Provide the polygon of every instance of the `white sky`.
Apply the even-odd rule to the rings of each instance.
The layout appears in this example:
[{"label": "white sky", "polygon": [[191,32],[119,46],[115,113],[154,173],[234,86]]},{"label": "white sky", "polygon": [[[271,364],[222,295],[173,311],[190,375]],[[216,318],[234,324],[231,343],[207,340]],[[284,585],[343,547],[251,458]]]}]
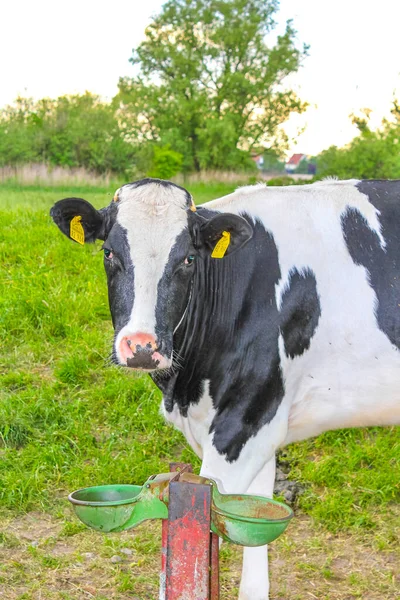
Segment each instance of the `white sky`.
[{"label": "white sky", "polygon": [[[290,148],[294,151],[314,154],[332,144],[343,145],[357,133],[347,115],[366,106],[373,110],[373,123],[378,124],[383,116],[388,116],[394,91],[400,96],[400,44],[399,40],[400,4],[397,0],[381,0],[377,3],[366,0],[281,0],[278,30],[282,32],[286,19],[293,18],[299,41],[310,44],[309,56],[298,74],[291,76],[290,83],[311,106],[305,115],[292,118],[286,129],[294,136],[297,129],[306,126],[306,130]],[[102,3],[98,0],[70,0],[67,4],[51,0],[16,0],[0,5],[1,32],[0,37],[0,106],[12,102],[18,94],[39,98],[89,90],[109,99],[117,92],[118,76],[132,75],[133,68],[128,61],[132,50],[143,38],[145,28],[152,14],[158,12],[163,0],[114,0],[110,3]]]}]

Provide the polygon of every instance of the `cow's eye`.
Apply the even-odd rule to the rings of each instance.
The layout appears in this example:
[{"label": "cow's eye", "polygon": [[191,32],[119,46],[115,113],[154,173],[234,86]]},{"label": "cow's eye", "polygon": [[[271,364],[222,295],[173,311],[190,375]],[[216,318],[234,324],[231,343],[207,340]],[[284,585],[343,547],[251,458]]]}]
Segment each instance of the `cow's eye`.
[{"label": "cow's eye", "polygon": [[190,255],[186,257],[184,261],[184,264],[187,266],[191,265],[194,261],[195,260],[195,256],[194,255]]},{"label": "cow's eye", "polygon": [[113,258],[113,254],[112,250],[111,250],[107,248],[103,248],[105,258],[109,260],[111,260]]}]

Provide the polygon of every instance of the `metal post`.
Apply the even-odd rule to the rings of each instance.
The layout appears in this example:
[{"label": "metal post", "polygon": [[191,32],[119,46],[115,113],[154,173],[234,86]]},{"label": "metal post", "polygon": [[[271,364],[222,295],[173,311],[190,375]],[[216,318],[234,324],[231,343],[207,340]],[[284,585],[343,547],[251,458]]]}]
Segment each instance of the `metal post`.
[{"label": "metal post", "polygon": [[166,600],[210,600],[210,572],[211,538],[210,534],[211,516],[211,485],[195,484],[185,482],[173,481],[169,487],[169,507],[166,572]]},{"label": "metal post", "polygon": [[215,533],[211,533],[211,554],[210,577],[210,600],[219,600],[219,537]]},{"label": "metal post", "polygon": [[[166,519],[162,519],[162,532],[161,555],[160,589],[159,596],[159,600],[165,600],[166,578],[167,547],[168,541],[168,525],[169,521]],[[173,462],[169,464],[169,468],[170,472],[175,472],[179,473],[186,472],[194,472],[191,464],[184,463],[178,462]]]}]

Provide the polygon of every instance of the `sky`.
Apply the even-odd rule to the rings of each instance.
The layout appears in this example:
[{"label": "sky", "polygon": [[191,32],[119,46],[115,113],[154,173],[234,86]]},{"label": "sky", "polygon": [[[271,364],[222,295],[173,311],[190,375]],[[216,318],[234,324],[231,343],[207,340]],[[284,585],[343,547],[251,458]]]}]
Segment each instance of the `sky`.
[{"label": "sky", "polygon": [[[399,39],[400,3],[395,0],[381,0],[377,3],[364,0],[281,0],[276,33],[283,32],[287,19],[293,19],[299,44],[310,44],[309,54],[298,73],[291,75],[287,83],[310,105],[305,114],[292,116],[285,129],[293,139],[289,151],[314,154],[331,145],[345,145],[357,133],[348,116],[364,108],[372,109],[372,124],[377,127],[383,118],[389,115],[394,94],[400,97],[400,56]],[[12,102],[20,94],[36,98],[51,97],[88,90],[109,99],[116,93],[119,76],[133,75],[133,68],[129,62],[132,49],[143,40],[145,27],[162,6],[163,0],[114,0],[108,3],[91,0],[70,0],[66,4],[52,0],[17,0],[0,5],[1,34],[0,39],[0,107]]]}]

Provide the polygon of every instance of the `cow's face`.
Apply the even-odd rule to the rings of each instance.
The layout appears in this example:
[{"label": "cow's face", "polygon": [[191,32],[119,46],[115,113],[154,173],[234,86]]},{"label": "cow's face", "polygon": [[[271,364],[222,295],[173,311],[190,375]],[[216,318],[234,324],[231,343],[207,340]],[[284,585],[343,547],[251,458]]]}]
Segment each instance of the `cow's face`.
[{"label": "cow's face", "polygon": [[231,253],[243,245],[252,236],[252,228],[244,219],[236,215],[224,213],[206,219],[196,212],[190,194],[184,189],[172,183],[159,180],[146,179],[135,183],[125,185],[116,192],[113,202],[107,207],[98,211],[83,199],[69,198],[57,202],[51,210],[51,216],[63,233],[69,237],[71,220],[79,216],[87,242],[103,239],[104,263],[108,281],[109,303],[115,332],[113,356],[120,365],[148,371],[170,368],[173,360],[173,335],[183,322],[193,291],[193,280],[197,262],[208,260],[216,244],[226,230],[230,233],[230,244],[225,254]]}]

